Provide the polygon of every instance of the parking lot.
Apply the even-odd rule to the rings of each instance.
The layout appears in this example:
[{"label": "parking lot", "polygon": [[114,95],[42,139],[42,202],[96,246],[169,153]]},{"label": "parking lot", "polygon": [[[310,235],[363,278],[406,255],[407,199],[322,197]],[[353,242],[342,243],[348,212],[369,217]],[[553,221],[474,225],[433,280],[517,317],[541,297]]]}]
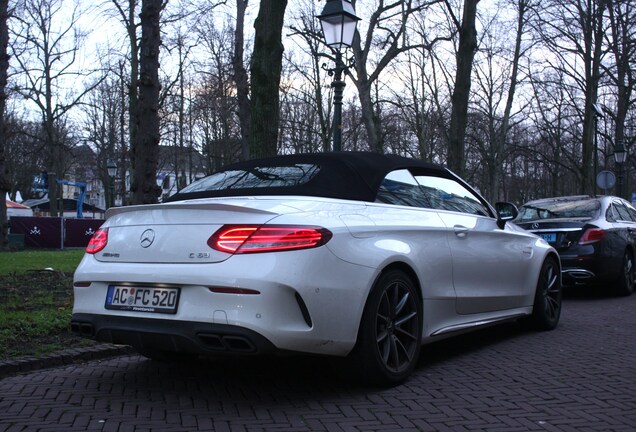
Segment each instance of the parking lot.
[{"label": "parking lot", "polygon": [[509,324],[425,346],[417,370],[405,384],[389,389],[368,388],[350,383],[334,374],[326,360],[314,358],[282,358],[200,361],[178,366],[152,362],[136,355],[127,355],[99,361],[68,365],[11,376],[0,380],[0,431],[149,431],[458,431],[636,431],[636,295],[626,298],[606,298],[590,293],[570,294],[565,297],[561,324],[555,331],[544,333],[525,331],[515,324]]}]

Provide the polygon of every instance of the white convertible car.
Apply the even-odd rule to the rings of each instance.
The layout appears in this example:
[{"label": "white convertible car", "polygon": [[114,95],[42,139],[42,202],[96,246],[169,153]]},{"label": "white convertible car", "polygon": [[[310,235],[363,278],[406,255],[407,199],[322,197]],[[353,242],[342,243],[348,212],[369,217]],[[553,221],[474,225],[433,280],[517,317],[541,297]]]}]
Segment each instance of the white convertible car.
[{"label": "white convertible car", "polygon": [[497,203],[496,210],[469,186],[446,168],[398,156],[356,152],[333,153],[288,155],[233,164],[186,187],[164,204],[110,208],[106,221],[92,239],[74,277],[73,331],[87,338],[131,346],[149,358],[168,359],[186,355],[250,355],[268,353],[310,353],[344,358],[342,363],[367,382],[390,385],[403,381],[416,366],[421,344],[507,320],[523,320],[540,331],[556,328],[561,310],[560,260],[555,250],[542,239],[508,222],[517,214],[513,204]]}]

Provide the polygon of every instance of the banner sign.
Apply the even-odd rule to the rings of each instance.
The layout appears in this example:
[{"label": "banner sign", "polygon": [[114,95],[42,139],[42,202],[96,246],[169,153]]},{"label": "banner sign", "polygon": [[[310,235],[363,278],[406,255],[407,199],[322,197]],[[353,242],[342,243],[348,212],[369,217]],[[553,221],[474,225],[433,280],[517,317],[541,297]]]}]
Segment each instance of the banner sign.
[{"label": "banner sign", "polygon": [[10,222],[11,234],[24,234],[25,238],[25,247],[38,248],[56,248],[58,249],[62,247],[62,218],[54,217],[12,217]]},{"label": "banner sign", "polygon": [[78,247],[85,248],[96,230],[104,223],[104,219],[77,219],[67,218],[65,221],[65,232],[64,247]]},{"label": "banner sign", "polygon": [[79,219],[52,217],[12,217],[10,221],[10,232],[13,234],[24,234],[26,248],[47,248],[62,249],[66,247],[79,248],[85,248],[95,231],[104,223],[104,219]]}]

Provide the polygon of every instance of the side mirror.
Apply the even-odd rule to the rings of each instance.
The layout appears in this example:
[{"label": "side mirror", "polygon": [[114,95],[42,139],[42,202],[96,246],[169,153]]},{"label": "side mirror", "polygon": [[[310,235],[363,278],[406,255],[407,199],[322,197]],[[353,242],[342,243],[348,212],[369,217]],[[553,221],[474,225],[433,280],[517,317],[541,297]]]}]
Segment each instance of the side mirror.
[{"label": "side mirror", "polygon": [[506,222],[515,219],[518,215],[518,211],[517,207],[513,204],[508,202],[495,202],[495,207],[497,214],[497,223],[500,229],[504,228]]}]

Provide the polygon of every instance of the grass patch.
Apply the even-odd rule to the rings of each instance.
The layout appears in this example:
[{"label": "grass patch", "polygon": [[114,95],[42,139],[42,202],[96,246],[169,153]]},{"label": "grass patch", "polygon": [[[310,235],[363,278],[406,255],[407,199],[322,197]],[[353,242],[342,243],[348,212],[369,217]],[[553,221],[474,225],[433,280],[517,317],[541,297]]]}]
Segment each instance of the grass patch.
[{"label": "grass patch", "polygon": [[[37,251],[0,252],[0,359],[8,359],[16,356],[45,354],[60,349],[91,344],[92,342],[78,337],[70,332],[70,324],[73,302],[73,274],[83,255],[83,250],[47,251]],[[43,270],[49,268],[54,270]]]},{"label": "grass patch", "polygon": [[73,273],[84,255],[85,251],[82,249],[73,249],[71,250],[31,250],[12,252],[0,252],[0,275],[14,273],[21,273],[32,270],[43,270],[49,268],[59,272]]}]

